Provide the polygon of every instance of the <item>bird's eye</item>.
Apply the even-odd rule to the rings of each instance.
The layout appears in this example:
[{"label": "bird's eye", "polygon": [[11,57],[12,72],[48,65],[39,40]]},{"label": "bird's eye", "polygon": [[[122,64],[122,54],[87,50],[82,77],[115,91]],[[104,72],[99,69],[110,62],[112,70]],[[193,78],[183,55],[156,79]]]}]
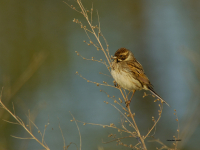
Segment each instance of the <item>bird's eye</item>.
[{"label": "bird's eye", "polygon": [[123,55],[120,55],[120,57],[123,57]]}]

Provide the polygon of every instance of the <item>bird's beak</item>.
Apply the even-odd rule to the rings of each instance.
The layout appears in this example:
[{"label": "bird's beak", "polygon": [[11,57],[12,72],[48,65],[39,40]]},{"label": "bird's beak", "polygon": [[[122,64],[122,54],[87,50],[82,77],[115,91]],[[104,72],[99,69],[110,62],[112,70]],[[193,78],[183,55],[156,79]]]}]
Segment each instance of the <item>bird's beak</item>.
[{"label": "bird's beak", "polygon": [[117,57],[115,56],[111,56],[111,59],[117,59]]}]

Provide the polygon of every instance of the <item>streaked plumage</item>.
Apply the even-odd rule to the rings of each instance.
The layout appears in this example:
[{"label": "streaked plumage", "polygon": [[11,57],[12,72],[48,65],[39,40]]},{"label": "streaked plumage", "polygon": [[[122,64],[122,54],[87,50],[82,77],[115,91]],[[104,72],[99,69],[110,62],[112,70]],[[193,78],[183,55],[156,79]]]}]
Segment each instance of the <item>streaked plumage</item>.
[{"label": "streaked plumage", "polygon": [[151,91],[152,93],[160,99],[162,100],[169,106],[153,89],[153,85],[150,82],[147,76],[145,75],[144,70],[142,66],[135,58],[132,52],[125,48],[121,48],[116,51],[114,56],[111,58],[115,60],[112,63],[111,74],[115,80],[121,87],[130,91],[137,90],[142,90],[142,89]]}]

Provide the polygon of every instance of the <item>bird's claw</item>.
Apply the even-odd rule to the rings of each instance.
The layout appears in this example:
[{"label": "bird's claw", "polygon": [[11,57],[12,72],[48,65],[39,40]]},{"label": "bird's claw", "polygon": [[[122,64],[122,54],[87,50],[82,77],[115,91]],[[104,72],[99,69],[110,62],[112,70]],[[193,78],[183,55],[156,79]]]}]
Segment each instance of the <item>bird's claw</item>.
[{"label": "bird's claw", "polygon": [[130,104],[132,102],[130,101],[132,100],[129,100],[125,102],[127,108]]}]

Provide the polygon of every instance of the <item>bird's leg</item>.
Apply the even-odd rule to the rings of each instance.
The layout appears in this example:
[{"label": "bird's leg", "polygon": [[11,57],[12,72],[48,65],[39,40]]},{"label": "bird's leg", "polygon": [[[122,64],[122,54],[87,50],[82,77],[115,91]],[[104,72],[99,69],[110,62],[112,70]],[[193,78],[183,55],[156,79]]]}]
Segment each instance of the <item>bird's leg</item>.
[{"label": "bird's leg", "polygon": [[131,102],[131,98],[132,99],[134,94],[136,90],[133,90],[133,92],[130,100]]},{"label": "bird's leg", "polygon": [[126,101],[126,107],[130,104],[133,96],[136,90],[133,90],[132,96],[131,96],[130,100]]}]

